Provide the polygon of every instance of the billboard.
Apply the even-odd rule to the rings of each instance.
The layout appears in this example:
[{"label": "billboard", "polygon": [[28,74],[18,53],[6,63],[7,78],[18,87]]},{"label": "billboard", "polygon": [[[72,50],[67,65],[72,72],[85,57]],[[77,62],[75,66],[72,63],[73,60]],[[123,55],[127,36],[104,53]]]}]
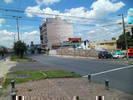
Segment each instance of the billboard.
[{"label": "billboard", "polygon": [[128,11],[128,24],[133,24],[133,8],[130,8]]}]

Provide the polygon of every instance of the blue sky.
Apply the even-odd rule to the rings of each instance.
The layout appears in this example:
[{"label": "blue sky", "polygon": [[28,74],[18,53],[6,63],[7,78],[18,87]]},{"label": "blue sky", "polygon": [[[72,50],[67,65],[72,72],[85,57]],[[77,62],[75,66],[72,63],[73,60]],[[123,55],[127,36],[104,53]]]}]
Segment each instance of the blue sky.
[{"label": "blue sky", "polygon": [[[43,13],[47,13],[66,16],[68,15],[71,16],[84,17],[82,18],[76,19],[78,18],[64,17],[61,16],[61,18],[69,21],[73,23],[74,29],[74,36],[77,37],[82,37],[83,39],[87,39],[91,41],[97,41],[108,40],[112,38],[113,37],[118,37],[122,32],[122,27],[116,23],[121,22],[121,18],[116,15],[123,13],[125,16],[125,20],[127,23],[127,11],[129,8],[133,8],[132,3],[133,5],[133,0],[1,0],[0,4],[0,8],[11,9],[18,9],[26,12],[24,13],[20,13],[5,11],[1,11],[0,14],[0,35],[1,39],[0,41],[0,45],[3,45],[11,47],[13,44],[13,35],[15,35],[17,40],[16,29],[16,20],[11,16],[19,16],[23,17],[19,20],[20,30],[20,32],[21,40],[24,41],[29,44],[31,40],[35,42],[33,43],[40,43],[39,32],[39,25],[41,25],[45,19],[45,18],[50,17],[54,17],[50,15],[44,15],[36,13],[36,12]],[[33,13],[28,13],[31,12]]]}]

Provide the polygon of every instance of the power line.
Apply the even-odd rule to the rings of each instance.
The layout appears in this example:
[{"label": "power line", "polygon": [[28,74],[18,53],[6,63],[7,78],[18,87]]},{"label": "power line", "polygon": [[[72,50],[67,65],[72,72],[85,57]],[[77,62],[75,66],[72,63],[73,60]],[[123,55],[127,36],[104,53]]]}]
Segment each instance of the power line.
[{"label": "power line", "polygon": [[[47,15],[57,16],[68,17],[80,19],[94,20],[106,20],[111,21],[113,20],[102,18],[104,19],[91,18],[83,17],[71,15],[55,14],[53,14],[41,12],[42,13],[38,12],[26,11],[28,13],[34,14]],[[25,11],[21,10],[14,9],[10,9],[0,8],[1,11],[12,12],[25,13]]]},{"label": "power line", "polygon": [[[28,19],[21,16],[18,17],[22,17],[20,20],[29,21],[34,21],[39,22],[43,20],[30,19]],[[7,16],[3,15],[5,16],[1,15],[0,15],[0,18],[10,19],[11,20],[15,20],[13,19],[15,18],[11,17],[15,15]]]},{"label": "power line", "polygon": [[[24,13],[25,11],[13,9],[8,9],[0,8],[0,10],[5,11],[13,12]],[[91,20],[103,20],[103,19],[95,19],[83,17],[74,16],[66,16],[68,17],[73,17],[86,19]],[[53,14],[45,13],[31,12],[27,12],[30,13],[43,14],[50,15],[54,15],[54,16],[58,14]],[[110,24],[102,26],[100,27],[110,26],[118,24],[116,23],[112,24]],[[28,19],[27,21],[43,21],[41,20],[33,20],[29,19],[31,20]],[[15,15],[1,15],[4,16],[10,16],[11,17]],[[57,15],[60,16],[65,16],[67,15]],[[20,20],[27,20],[23,18],[23,19]],[[104,19],[105,20],[106,20],[110,21],[108,19]],[[112,20],[111,21],[112,23]],[[81,24],[81,23],[80,22],[80,24]]]},{"label": "power line", "polygon": [[[42,22],[43,20],[29,19],[19,16],[17,17],[21,17],[20,22],[21,20],[24,21],[31,21],[34,22],[32,21],[38,22]],[[12,15],[8,16],[10,15],[7,16],[3,15],[5,16],[0,16],[0,18],[11,19],[9,20],[14,20],[13,16],[15,15]],[[114,25],[117,25],[117,23],[115,24],[116,23],[113,24],[101,25],[98,27],[104,27],[102,28],[106,27],[110,27]],[[77,23],[76,25],[88,25],[86,26],[91,25],[91,26],[93,25],[88,23],[86,24]],[[93,27],[97,27],[94,23],[93,26]]]},{"label": "power line", "polygon": [[[42,20],[30,19],[26,19],[26,17],[24,16],[17,16],[22,18],[19,20],[23,20],[26,21],[24,20],[29,21],[44,21]],[[0,16],[0,18],[4,18],[13,19],[12,17],[15,15],[0,15]],[[108,26],[117,25],[117,23],[111,23],[113,24],[101,25],[98,27],[104,27]],[[89,24],[87,22],[86,25],[92,25],[94,26],[96,25],[91,23]],[[84,25],[85,25],[86,24],[79,23],[76,24]],[[1,16],[5,16],[3,17],[1,17]]]}]

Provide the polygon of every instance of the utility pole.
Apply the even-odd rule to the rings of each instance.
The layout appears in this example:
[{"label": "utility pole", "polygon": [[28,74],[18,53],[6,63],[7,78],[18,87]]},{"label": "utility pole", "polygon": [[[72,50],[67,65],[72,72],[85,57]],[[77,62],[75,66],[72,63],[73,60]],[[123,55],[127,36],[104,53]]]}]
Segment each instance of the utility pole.
[{"label": "utility pole", "polygon": [[121,16],[122,18],[122,20],[123,32],[125,40],[126,52],[126,57],[128,60],[128,47],[127,36],[125,32],[125,25],[124,16],[125,15],[121,14],[117,16]]},{"label": "utility pole", "polygon": [[12,16],[16,19],[17,28],[18,38],[18,42],[20,40],[20,36],[19,25],[19,19],[23,17],[16,16]]}]

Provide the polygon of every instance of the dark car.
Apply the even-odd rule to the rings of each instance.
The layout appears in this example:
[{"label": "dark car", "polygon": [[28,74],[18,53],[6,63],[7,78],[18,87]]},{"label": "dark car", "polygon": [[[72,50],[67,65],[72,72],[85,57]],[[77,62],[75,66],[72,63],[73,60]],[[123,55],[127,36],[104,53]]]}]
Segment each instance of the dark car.
[{"label": "dark car", "polygon": [[112,54],[110,52],[106,51],[101,51],[98,53],[98,57],[99,59],[103,58],[108,59],[108,58],[112,58]]}]

